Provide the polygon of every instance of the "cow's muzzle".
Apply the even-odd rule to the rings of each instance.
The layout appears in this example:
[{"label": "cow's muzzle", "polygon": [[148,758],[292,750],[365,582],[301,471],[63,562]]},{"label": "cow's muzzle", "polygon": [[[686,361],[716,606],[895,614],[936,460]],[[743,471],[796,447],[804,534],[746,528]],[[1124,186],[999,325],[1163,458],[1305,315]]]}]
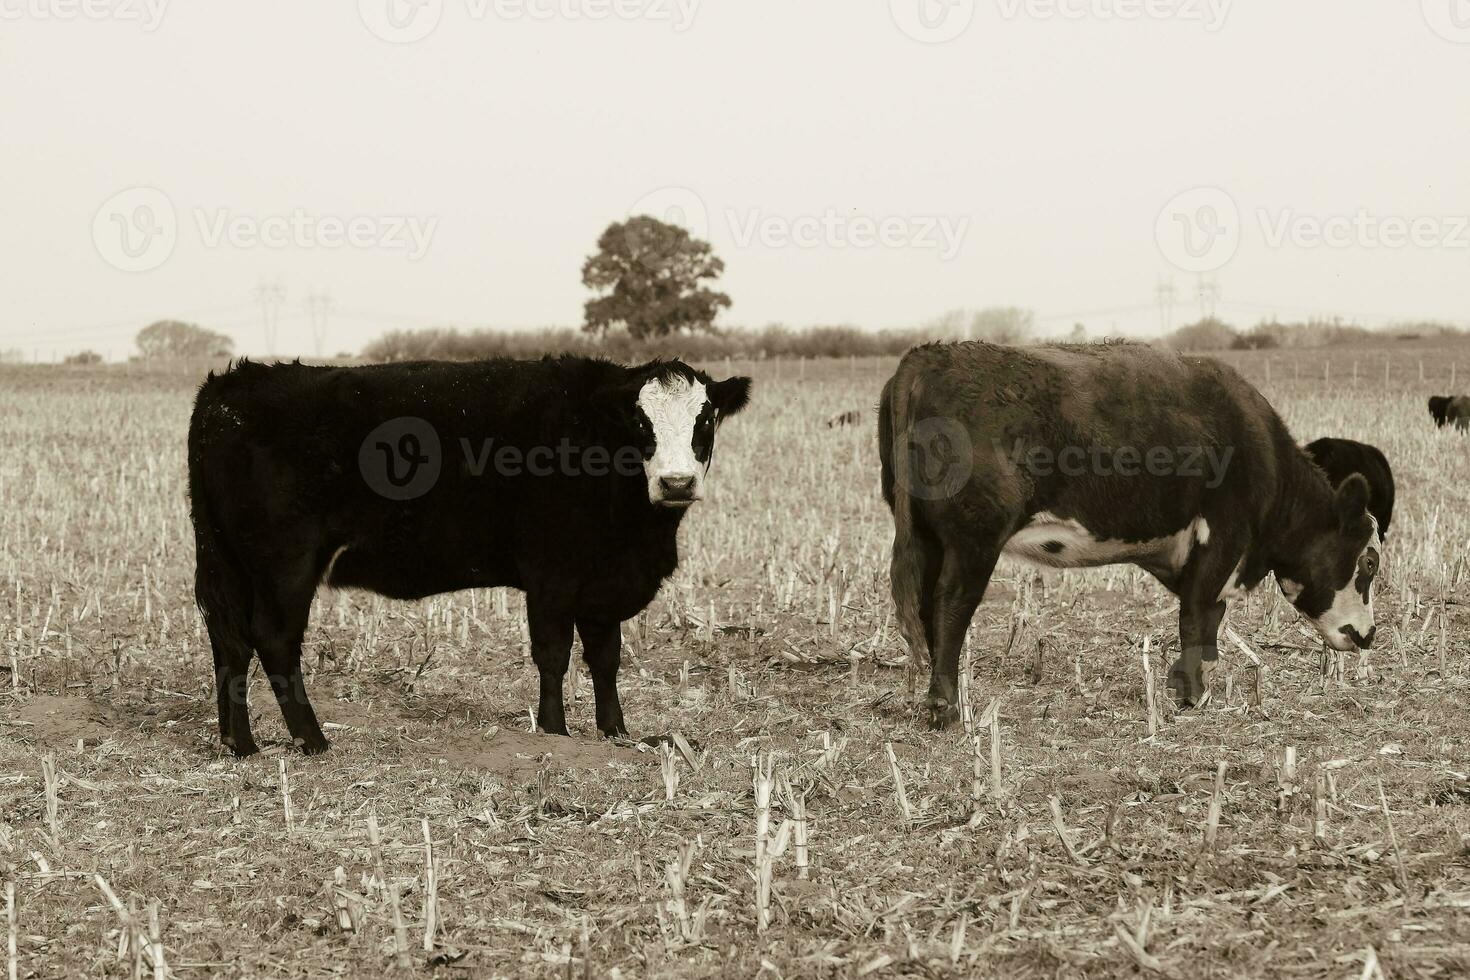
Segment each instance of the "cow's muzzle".
[{"label": "cow's muzzle", "polygon": [[696,490],[696,480],[694,476],[676,476],[663,476],[658,478],[659,497],[653,502],[661,506],[682,508],[690,506],[697,499]]}]

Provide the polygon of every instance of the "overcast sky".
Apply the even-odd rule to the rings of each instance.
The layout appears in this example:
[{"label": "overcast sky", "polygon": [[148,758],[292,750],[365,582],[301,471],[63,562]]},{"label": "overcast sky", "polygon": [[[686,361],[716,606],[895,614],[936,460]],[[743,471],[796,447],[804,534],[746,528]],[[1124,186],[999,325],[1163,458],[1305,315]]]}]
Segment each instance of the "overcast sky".
[{"label": "overcast sky", "polygon": [[0,0],[1,347],[57,354],[89,346],[119,356],[142,325],[169,316],[230,332],[243,352],[265,352],[257,287],[284,285],[277,352],[312,351],[308,295],[330,295],[327,351],[354,350],[385,328],[431,325],[518,327],[581,323],[580,267],[603,227],[636,209],[686,221],[725,259],[729,325],[852,323],[871,328],[913,325],[956,307],[1025,305],[1051,333],[1081,320],[1093,334],[1158,331],[1157,286],[1173,277],[1176,325],[1198,315],[1197,271],[1218,282],[1220,314],[1241,326],[1267,315],[1336,314],[1377,325],[1397,316],[1470,322],[1470,0],[1290,0],[496,0],[278,0],[187,4],[162,0]]}]

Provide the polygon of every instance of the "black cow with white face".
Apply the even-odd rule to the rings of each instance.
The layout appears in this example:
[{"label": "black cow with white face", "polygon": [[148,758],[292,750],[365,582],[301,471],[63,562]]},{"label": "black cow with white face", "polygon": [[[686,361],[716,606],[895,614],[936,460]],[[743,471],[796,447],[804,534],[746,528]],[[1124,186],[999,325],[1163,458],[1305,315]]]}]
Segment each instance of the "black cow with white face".
[{"label": "black cow with white face", "polygon": [[943,728],[957,718],[956,685],[961,643],[1001,554],[1057,569],[1132,562],[1148,571],[1180,598],[1181,655],[1170,670],[1169,685],[1180,702],[1198,705],[1207,691],[1206,672],[1217,657],[1217,634],[1227,601],[1274,573],[1284,594],[1335,649],[1368,648],[1374,639],[1373,582],[1381,558],[1365,480],[1352,474],[1335,487],[1303,451],[1266,400],[1231,368],[1211,359],[1182,357],[1137,344],[1055,346],[1023,349],[980,343],[924,345],[907,353],[881,395],[879,434],[883,492],[895,519],[891,582],[901,630],[916,662],[933,659],[928,705],[932,724]]},{"label": "black cow with white face", "polygon": [[239,756],[256,752],[245,696],[251,655],[259,656],[291,735],[308,755],[329,747],[305,691],[299,660],[312,597],[322,582],[408,600],[465,588],[508,586],[525,591],[532,656],[541,678],[537,725],[546,732],[567,735],[561,691],[575,630],[581,637],[595,692],[597,728],[606,736],[627,735],[616,684],[620,655],[620,624],[645,608],[678,564],[677,529],[686,510],[704,495],[717,429],[748,403],[749,378],[717,380],[676,360],[628,367],[596,359],[569,356],[532,361],[424,362],[344,368],[242,362],[200,387],[189,429],[189,485],[196,540],[196,592],[214,652],[221,740]]}]

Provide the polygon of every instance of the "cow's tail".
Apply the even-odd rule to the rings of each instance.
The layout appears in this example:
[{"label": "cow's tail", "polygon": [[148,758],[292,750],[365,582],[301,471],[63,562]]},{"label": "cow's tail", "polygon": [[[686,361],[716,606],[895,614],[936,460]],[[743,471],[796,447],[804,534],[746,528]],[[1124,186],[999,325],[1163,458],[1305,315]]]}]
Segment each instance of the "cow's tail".
[{"label": "cow's tail", "polygon": [[239,560],[221,528],[217,501],[211,491],[209,469],[213,462],[206,434],[211,414],[219,412],[218,393],[210,391],[211,383],[207,381],[199,395],[191,421],[188,438],[188,485],[196,548],[195,599],[206,624],[214,651],[217,682],[247,669],[252,652],[249,627],[253,603],[253,590],[248,571]]},{"label": "cow's tail", "polygon": [[882,493],[892,512],[895,530],[891,562],[891,586],[899,628],[909,648],[911,671],[928,668],[930,654],[923,618],[923,593],[928,544],[918,526],[914,500],[909,491],[913,484],[909,477],[909,468],[912,464],[908,432],[912,422],[911,409],[920,392],[921,381],[918,376],[907,377],[901,368],[884,387],[879,410],[879,433]]}]

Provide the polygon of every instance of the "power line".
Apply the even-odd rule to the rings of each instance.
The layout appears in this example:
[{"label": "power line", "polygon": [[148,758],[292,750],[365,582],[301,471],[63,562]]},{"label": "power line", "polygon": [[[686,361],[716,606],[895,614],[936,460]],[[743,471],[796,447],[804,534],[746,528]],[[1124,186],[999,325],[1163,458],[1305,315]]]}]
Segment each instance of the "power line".
[{"label": "power line", "polygon": [[1218,281],[1213,275],[1207,278],[1202,273],[1197,277],[1196,296],[1199,303],[1201,320],[1209,320],[1215,317],[1217,307],[1221,299],[1221,288]]},{"label": "power line", "polygon": [[267,353],[275,354],[280,309],[286,298],[285,286],[278,280],[271,283],[262,282],[256,287],[255,298],[260,305]]},{"label": "power line", "polygon": [[314,291],[306,296],[305,307],[311,322],[311,330],[317,357],[323,357],[328,325],[328,318],[335,305],[330,294],[318,291]]},{"label": "power line", "polygon": [[1172,331],[1173,309],[1176,297],[1175,284],[1172,275],[1167,281],[1162,279],[1157,282],[1154,293],[1160,314],[1162,333],[1167,334]]}]

